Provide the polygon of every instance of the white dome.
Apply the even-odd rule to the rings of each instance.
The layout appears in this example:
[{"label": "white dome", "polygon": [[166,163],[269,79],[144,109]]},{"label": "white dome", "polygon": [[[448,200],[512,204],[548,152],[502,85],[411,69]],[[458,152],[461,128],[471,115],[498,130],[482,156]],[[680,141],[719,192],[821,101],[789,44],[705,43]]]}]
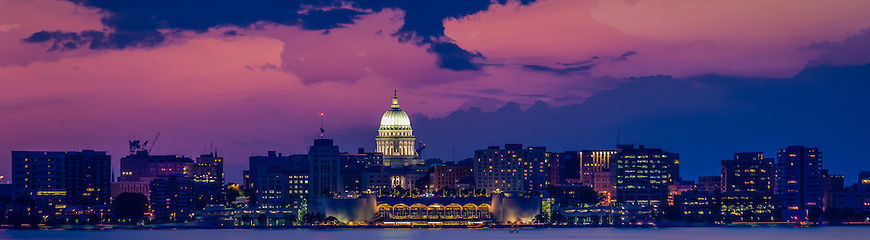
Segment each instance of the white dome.
[{"label": "white dome", "polygon": [[403,110],[399,109],[390,109],[384,113],[381,119],[381,127],[410,127],[410,120],[407,114]]},{"label": "white dome", "polygon": [[400,109],[398,102],[398,98],[395,94],[392,103],[391,108],[384,113],[381,119],[380,128],[383,129],[411,129],[410,119],[406,113]]}]

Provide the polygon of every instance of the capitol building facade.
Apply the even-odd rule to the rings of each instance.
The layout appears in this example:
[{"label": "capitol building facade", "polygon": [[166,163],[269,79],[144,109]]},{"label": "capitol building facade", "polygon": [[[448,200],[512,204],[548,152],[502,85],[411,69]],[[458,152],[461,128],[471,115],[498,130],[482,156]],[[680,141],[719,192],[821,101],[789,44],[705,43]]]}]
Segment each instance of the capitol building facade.
[{"label": "capitol building facade", "polygon": [[384,162],[385,167],[398,168],[422,165],[423,161],[419,156],[415,145],[416,141],[408,115],[401,109],[398,100],[397,94],[395,91],[390,109],[383,114],[378,131],[378,136],[375,138],[377,147],[376,152],[383,154]]}]

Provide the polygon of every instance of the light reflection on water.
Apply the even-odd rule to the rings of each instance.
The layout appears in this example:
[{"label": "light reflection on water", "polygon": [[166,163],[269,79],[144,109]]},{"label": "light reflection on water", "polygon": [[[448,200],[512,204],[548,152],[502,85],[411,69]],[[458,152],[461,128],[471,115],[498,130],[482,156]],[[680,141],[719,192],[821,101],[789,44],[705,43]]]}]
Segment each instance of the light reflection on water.
[{"label": "light reflection on water", "polygon": [[867,239],[870,234],[870,227],[836,227],[786,228],[663,228],[659,229],[591,228],[551,229],[525,229],[515,234],[506,229],[356,229],[330,230],[312,230],[298,229],[276,230],[252,230],[248,229],[230,230],[121,230],[99,231],[72,231],[0,230],[0,239],[19,239],[38,240],[42,239],[103,240],[292,240],[301,239],[324,240],[372,240],[376,239],[393,240],[471,240],[532,239],[571,240],[582,239],[610,240],[633,239],[660,240],[684,240],[704,239],[708,240],[731,239],[757,239],[790,240],[815,239]]}]

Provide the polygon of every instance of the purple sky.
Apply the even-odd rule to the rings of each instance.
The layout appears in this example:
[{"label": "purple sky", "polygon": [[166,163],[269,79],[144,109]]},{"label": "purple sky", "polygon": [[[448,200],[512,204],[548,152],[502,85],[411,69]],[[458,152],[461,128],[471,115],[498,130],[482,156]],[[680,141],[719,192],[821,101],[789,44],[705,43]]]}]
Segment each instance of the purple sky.
[{"label": "purple sky", "polygon": [[[487,0],[403,1],[348,0],[329,4],[290,1],[272,5],[256,1],[207,4],[196,1],[124,1],[0,0],[0,152],[15,150],[108,150],[115,161],[126,153],[127,139],[150,139],[159,131],[161,135],[154,153],[196,156],[213,144],[227,159],[227,177],[237,182],[249,156],[272,150],[288,153],[304,152],[318,133],[319,111],[327,112],[327,131],[346,152],[362,146],[373,150],[378,119],[389,106],[392,90],[398,89],[401,104],[412,116],[417,136],[428,143],[426,156],[448,159],[470,157],[473,149],[509,143],[549,146],[554,151],[612,147],[620,133],[623,141],[651,145],[683,154],[683,176],[717,175],[720,161],[736,151],[766,151],[772,157],[776,148],[798,144],[819,146],[826,155],[825,165],[852,180],[860,169],[870,170],[870,160],[859,151],[868,144],[866,88],[870,58],[870,1],[833,0],[825,1],[772,0],[768,1],[619,0],[611,1],[556,0],[492,1]],[[8,166],[10,154],[0,154],[0,166]],[[0,175],[9,175],[8,167],[0,167]]]}]

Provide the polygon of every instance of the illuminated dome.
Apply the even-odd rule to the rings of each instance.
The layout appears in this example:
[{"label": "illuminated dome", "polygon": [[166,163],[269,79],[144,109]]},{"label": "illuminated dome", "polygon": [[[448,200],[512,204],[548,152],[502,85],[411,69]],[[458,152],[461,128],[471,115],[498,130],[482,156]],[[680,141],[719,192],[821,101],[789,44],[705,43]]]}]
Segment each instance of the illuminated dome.
[{"label": "illuminated dome", "polygon": [[397,95],[394,94],[394,99],[393,97],[391,108],[384,113],[381,119],[380,128],[383,129],[411,129],[410,119],[406,113],[399,107]]}]

